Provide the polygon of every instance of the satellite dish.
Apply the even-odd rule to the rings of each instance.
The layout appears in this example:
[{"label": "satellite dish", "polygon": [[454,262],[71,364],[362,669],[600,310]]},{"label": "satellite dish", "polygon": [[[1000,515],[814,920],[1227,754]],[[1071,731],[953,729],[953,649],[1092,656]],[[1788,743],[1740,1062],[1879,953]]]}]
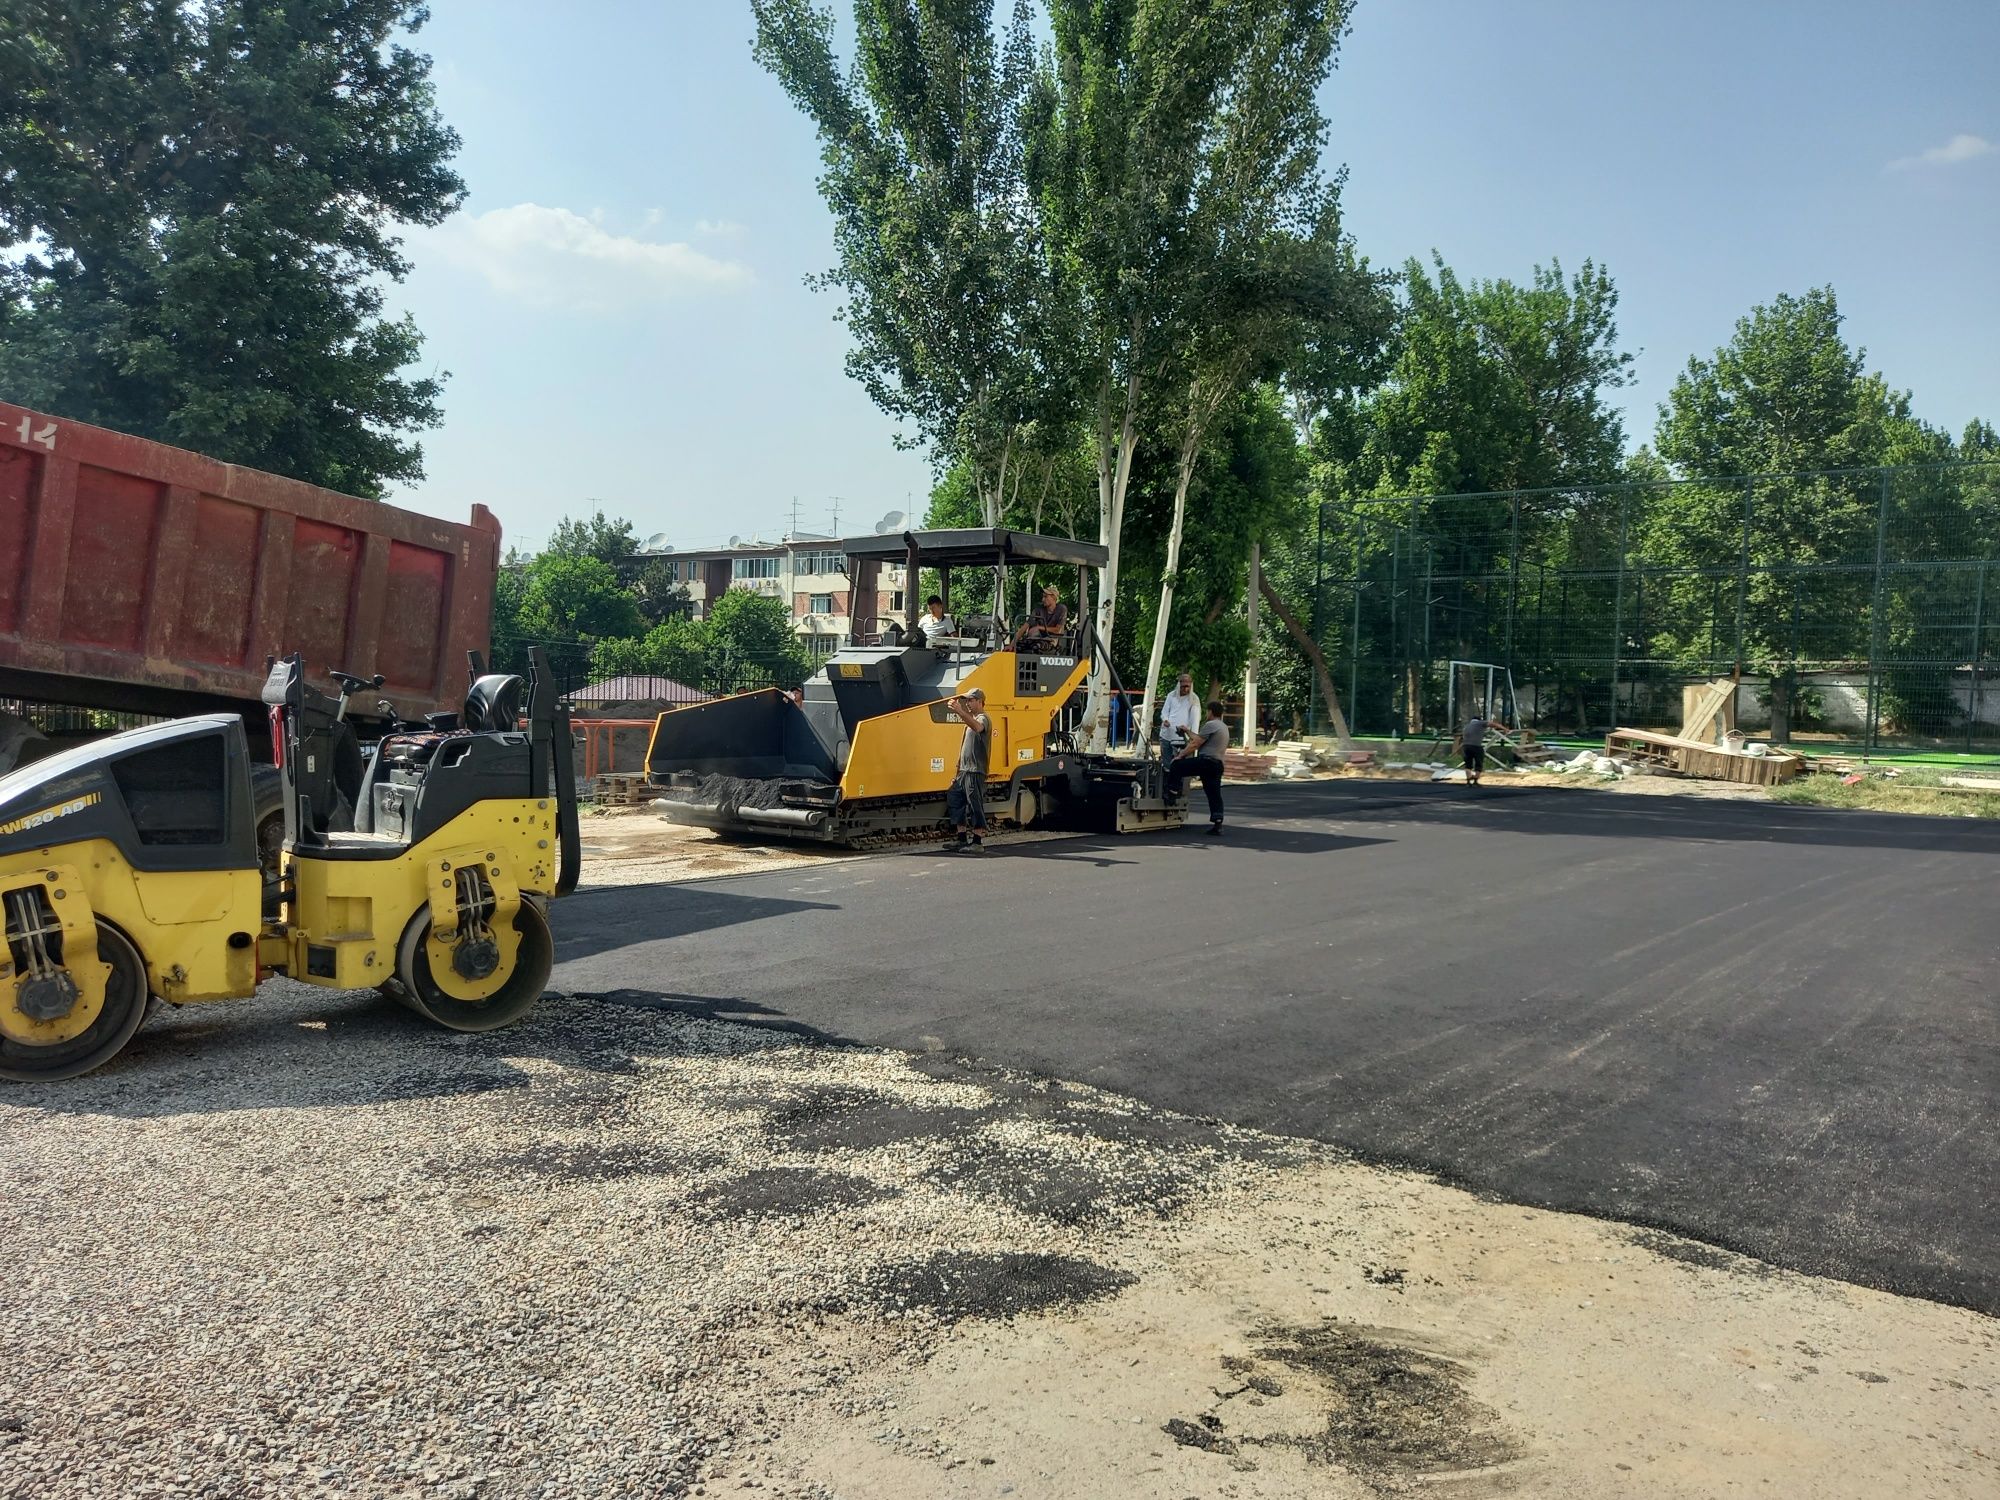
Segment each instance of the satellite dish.
[{"label": "satellite dish", "polygon": [[734,547],[740,546],[743,540],[740,536],[732,535],[729,539],[729,546]]},{"label": "satellite dish", "polygon": [[667,533],[657,533],[647,539],[638,550],[645,552],[653,553],[668,552],[673,549],[667,544]]},{"label": "satellite dish", "polygon": [[891,510],[874,527],[875,534],[882,535],[897,531],[903,528],[907,520],[906,514],[899,510]]},{"label": "satellite dish", "polygon": [[664,555],[672,554],[677,550],[672,544],[663,544],[656,549],[659,554]]}]

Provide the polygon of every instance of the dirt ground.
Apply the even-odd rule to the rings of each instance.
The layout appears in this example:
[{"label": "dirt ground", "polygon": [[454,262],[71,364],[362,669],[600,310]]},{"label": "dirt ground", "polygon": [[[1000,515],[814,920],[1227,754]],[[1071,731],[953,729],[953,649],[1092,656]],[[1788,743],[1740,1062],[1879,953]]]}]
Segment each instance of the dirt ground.
[{"label": "dirt ground", "polygon": [[336,996],[283,984],[256,1004],[163,1014],[116,1064],[87,1078],[0,1094],[9,1274],[0,1280],[0,1498],[15,1499],[656,1496],[766,1494],[802,1499],[1353,1500],[1404,1495],[1692,1499],[1743,1493],[1831,1500],[1987,1500],[2000,1491],[2000,1324],[1978,1314],[1795,1275],[1668,1235],[1498,1202],[1317,1146],[1166,1113],[1085,1086],[709,1019],[639,992],[549,997],[518,1026],[479,1036],[438,1033],[373,994]]},{"label": "dirt ground", "polygon": [[1191,1495],[1331,1500],[1389,1494],[1707,1497],[1739,1492],[1822,1497],[1971,1497],[2000,1491],[2000,1328],[1977,1315],[1794,1276],[1675,1237],[1485,1201],[1421,1178],[1321,1158],[1215,1197],[1180,1222],[1137,1229],[1115,1256],[1134,1284],[1066,1314],[952,1328],[917,1359],[880,1360],[865,1329],[838,1341],[868,1372],[791,1424],[765,1473],[819,1481],[840,1495],[905,1500],[1012,1493],[1075,1500],[1111,1494],[1169,1500]]}]

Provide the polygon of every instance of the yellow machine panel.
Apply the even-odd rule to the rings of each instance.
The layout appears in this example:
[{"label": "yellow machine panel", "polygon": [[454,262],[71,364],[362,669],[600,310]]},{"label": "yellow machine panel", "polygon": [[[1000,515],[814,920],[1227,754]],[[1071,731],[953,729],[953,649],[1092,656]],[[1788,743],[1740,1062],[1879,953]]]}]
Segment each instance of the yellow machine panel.
[{"label": "yellow machine panel", "polygon": [[[65,944],[84,944],[93,916],[110,922],[129,938],[143,957],[152,992],[177,1004],[251,995],[257,983],[255,939],[260,927],[261,880],[258,870],[163,872],[135,872],[109,840],[91,839],[26,856],[14,855],[0,861],[0,893],[34,882],[46,886],[65,928]],[[11,970],[11,964],[0,958],[0,970]]]},{"label": "yellow machine panel", "polygon": [[[841,787],[843,797],[856,799],[916,795],[942,795],[954,779],[966,727],[939,702],[923,703],[872,718],[857,725]],[[992,731],[989,748],[988,779],[1006,779],[1015,766],[1040,758],[1055,715],[1082,684],[1087,672],[1081,661],[1070,666],[1059,687],[1029,695],[1018,692],[1018,655],[1004,650],[985,658],[954,690],[961,695],[982,688]]]}]

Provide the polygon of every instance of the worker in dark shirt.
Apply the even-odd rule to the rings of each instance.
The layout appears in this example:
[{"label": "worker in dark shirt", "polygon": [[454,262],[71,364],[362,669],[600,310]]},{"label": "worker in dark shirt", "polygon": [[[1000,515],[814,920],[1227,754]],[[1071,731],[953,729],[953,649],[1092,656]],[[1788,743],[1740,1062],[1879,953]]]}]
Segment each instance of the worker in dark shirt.
[{"label": "worker in dark shirt", "polygon": [[1207,832],[1214,837],[1222,835],[1224,811],[1221,785],[1229,736],[1228,728],[1222,717],[1222,702],[1213,699],[1207,706],[1208,717],[1188,739],[1180,754],[1168,763],[1166,778],[1168,800],[1175,801],[1183,795],[1183,783],[1191,775],[1200,779],[1208,806],[1211,825]]},{"label": "worker in dark shirt", "polygon": [[1047,585],[1042,590],[1040,603],[1016,637],[1016,648],[1042,653],[1055,649],[1060,643],[1067,629],[1067,608],[1060,601],[1059,593],[1054,585]]}]

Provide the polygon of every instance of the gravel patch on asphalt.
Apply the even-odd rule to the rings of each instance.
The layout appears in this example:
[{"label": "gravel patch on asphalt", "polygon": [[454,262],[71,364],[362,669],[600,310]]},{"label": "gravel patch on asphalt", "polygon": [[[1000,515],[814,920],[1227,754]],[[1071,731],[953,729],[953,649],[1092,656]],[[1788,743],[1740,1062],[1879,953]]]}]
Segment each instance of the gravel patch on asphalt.
[{"label": "gravel patch on asphalt", "polygon": [[0,1497],[600,1497],[764,1492],[810,1500],[986,1496],[1363,1498],[1449,1481],[1470,1493],[1702,1495],[1786,1479],[1796,1494],[1973,1496],[1994,1480],[2000,1361],[1991,1319],[1793,1275],[1666,1236],[1500,1204],[1312,1146],[1155,1111],[1074,1083],[988,1070],[963,1059],[851,1048],[768,1024],[723,1023],[654,996],[548,997],[521,1026],[475,1038],[440,1032],[380,999],[274,985],[253,1005],[165,1013],[97,1075],[1,1092]]}]

